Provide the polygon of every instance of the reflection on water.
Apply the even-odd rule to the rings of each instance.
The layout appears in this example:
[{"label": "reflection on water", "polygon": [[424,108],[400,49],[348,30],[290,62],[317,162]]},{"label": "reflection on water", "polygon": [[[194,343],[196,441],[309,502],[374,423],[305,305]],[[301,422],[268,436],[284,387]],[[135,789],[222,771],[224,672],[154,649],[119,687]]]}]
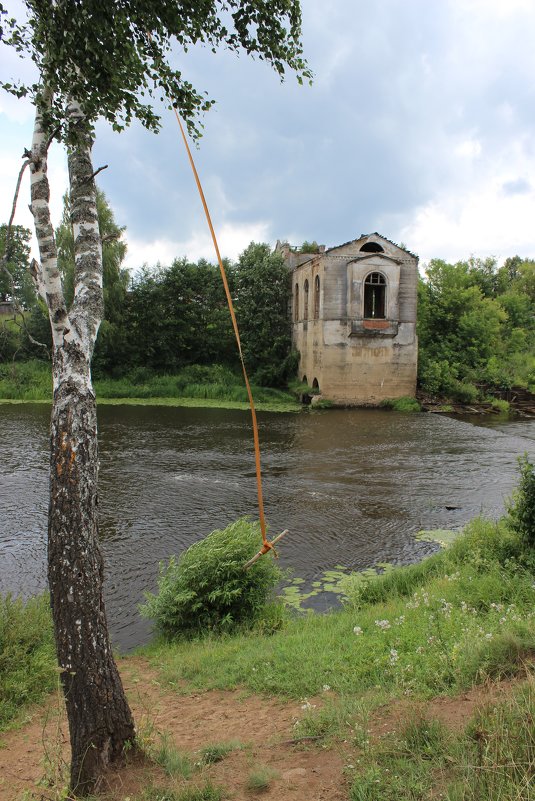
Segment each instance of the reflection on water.
[{"label": "reflection on water", "polygon": [[[535,458],[535,422],[502,423],[491,418],[492,428],[429,414],[405,415],[379,410],[331,410],[319,413],[289,414],[260,414],[266,513],[272,531],[291,529],[281,553],[281,563],[310,581],[337,564],[357,569],[383,562],[408,563],[434,550],[433,544],[415,541],[413,535],[419,529],[459,527],[478,512],[498,516],[516,480],[517,457],[526,451]],[[114,644],[124,650],[148,639],[149,623],[140,620],[136,610],[145,590],[155,589],[159,561],[183,550],[195,540],[245,514],[256,515],[256,490],[249,415],[238,411],[162,407],[104,406],[99,409],[100,441],[100,504],[102,545],[106,563],[105,595]],[[49,408],[37,405],[0,405],[0,440],[2,452],[0,479],[0,591],[29,595],[46,587],[45,569]]]}]

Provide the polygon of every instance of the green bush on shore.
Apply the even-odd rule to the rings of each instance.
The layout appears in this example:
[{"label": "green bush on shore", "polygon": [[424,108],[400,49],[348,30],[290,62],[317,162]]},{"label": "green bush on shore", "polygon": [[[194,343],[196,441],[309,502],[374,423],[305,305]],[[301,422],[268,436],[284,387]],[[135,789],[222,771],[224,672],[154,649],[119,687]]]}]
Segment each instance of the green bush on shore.
[{"label": "green bush on shore", "polygon": [[191,546],[176,559],[172,557],[167,566],[161,564],[157,595],[146,593],[146,605],[141,607],[142,616],[154,619],[158,631],[168,639],[196,634],[205,635],[211,632],[228,632],[240,626],[250,626],[263,617],[271,595],[282,575],[271,554],[265,555],[248,570],[244,570],[244,564],[261,548],[260,526],[242,518],[224,529],[215,531]]},{"label": "green bush on shore", "polygon": [[393,399],[387,399],[381,402],[382,407],[391,409],[395,411],[409,413],[421,411],[421,407],[418,401],[414,397],[404,396],[404,397]]}]

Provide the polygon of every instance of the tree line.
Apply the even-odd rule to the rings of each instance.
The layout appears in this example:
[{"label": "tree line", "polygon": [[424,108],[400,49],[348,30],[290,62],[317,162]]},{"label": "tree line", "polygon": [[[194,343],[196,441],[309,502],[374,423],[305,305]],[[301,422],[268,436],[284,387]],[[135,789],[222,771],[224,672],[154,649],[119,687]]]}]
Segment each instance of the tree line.
[{"label": "tree line", "polygon": [[[418,381],[423,392],[467,402],[475,400],[482,384],[489,393],[518,385],[535,388],[535,260],[513,256],[499,266],[495,258],[472,258],[452,264],[440,259],[431,260],[419,282],[418,313],[419,358]],[[122,266],[126,251],[123,234],[102,191],[96,196],[103,248],[104,315],[93,356],[93,373],[98,377],[132,377],[136,383],[152,373],[171,373],[189,365],[223,365],[239,371],[237,350],[218,267],[203,259],[193,262],[177,257],[170,266],[144,267],[132,277]],[[272,252],[268,244],[251,243],[236,262],[224,262],[238,317],[246,363],[256,385],[283,387],[296,375],[298,354],[292,350],[289,306],[291,279],[280,254]],[[10,268],[13,284],[0,274],[0,300],[9,300],[14,286],[21,304],[27,309],[25,328],[34,339],[51,346],[50,324],[44,304],[38,301],[28,279],[29,231],[18,226],[14,231]],[[73,301],[74,257],[69,205],[66,198],[63,219],[56,232],[59,265],[68,302]],[[0,362],[18,358],[44,358],[43,350],[30,343],[23,326],[4,325],[0,337]],[[6,230],[0,227],[0,255]]]},{"label": "tree line", "polygon": [[[102,192],[97,193],[97,204],[100,230],[103,241],[103,272],[104,318],[99,330],[92,363],[93,376],[119,377],[131,375],[138,381],[151,373],[171,373],[186,366],[220,364],[240,371],[238,355],[219,268],[203,259],[194,263],[179,257],[168,266],[144,267],[132,276],[122,267],[127,247],[122,238],[124,230],[116,224],[113,213]],[[297,355],[291,348],[291,326],[288,312],[291,278],[280,254],[272,252],[268,244],[251,243],[235,263],[226,260],[225,266],[239,324],[245,361],[254,383],[274,387],[285,386],[297,371]],[[4,335],[0,342],[0,360],[19,358],[46,358],[42,349],[31,343],[27,335],[51,348],[51,336],[47,310],[23,279],[28,273],[27,231],[21,228],[17,233],[18,249],[13,249],[10,268],[15,279],[20,302],[27,310],[24,326],[4,326]],[[67,303],[71,304],[74,293],[74,247],[69,204],[65,198],[63,219],[56,232],[58,259]],[[8,278],[0,286],[0,298],[11,299]]]},{"label": "tree line", "polygon": [[475,400],[481,390],[480,384],[490,393],[518,385],[535,389],[535,260],[515,256],[509,258],[499,267],[496,258],[472,258],[452,264],[439,259],[431,260],[426,271],[426,279],[420,279],[418,305],[419,365],[419,382],[423,391],[468,402]]}]

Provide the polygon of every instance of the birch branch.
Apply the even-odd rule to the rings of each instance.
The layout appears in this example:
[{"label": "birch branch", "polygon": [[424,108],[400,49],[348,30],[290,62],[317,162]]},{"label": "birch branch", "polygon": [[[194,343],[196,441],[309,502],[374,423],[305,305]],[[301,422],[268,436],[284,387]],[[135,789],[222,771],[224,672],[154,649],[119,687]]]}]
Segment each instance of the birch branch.
[{"label": "birch branch", "polygon": [[[35,229],[40,255],[40,265],[32,261],[32,277],[37,283],[39,293],[45,300],[48,308],[54,343],[59,346],[63,341],[65,329],[69,325],[61,278],[57,263],[57,253],[53,226],[51,221],[49,200],[50,194],[47,172],[47,152],[49,141],[43,126],[42,116],[37,105],[32,143],[31,178],[31,209],[35,222]],[[45,89],[42,99],[50,104],[52,95]]]}]

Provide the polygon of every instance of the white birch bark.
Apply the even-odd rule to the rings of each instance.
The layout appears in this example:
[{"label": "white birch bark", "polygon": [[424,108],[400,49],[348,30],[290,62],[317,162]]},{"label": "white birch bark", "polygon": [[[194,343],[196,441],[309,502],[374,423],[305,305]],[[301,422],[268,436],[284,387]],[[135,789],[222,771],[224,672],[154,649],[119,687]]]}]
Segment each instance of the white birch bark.
[{"label": "white birch bark", "polygon": [[[50,496],[48,534],[48,575],[57,654],[68,716],[71,746],[71,792],[85,796],[96,790],[108,765],[122,758],[125,745],[135,741],[134,724],[111,650],[102,593],[103,565],[98,540],[98,455],[96,403],[91,381],[91,359],[103,311],[101,242],[98,224],[95,187],[91,157],[91,136],[81,133],[69,154],[69,175],[75,248],[75,295],[70,311],[66,308],[57,261],[54,233],[50,218],[46,152],[47,141],[40,116],[37,112],[32,152],[32,206],[42,264],[34,268],[34,279],[48,307],[53,336],[53,399],[51,429]],[[71,126],[83,122],[79,107],[73,102],[68,109]]]}]

